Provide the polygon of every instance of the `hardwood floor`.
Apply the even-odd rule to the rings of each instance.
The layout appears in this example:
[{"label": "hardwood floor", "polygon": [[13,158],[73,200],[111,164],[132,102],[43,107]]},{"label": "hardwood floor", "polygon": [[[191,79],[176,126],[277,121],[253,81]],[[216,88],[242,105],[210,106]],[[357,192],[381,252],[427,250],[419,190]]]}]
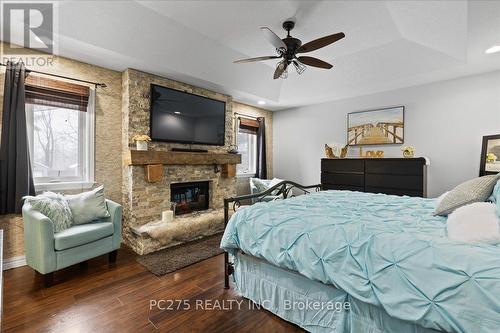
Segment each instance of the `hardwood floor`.
[{"label": "hardwood floor", "polygon": [[[44,289],[42,278],[27,266],[9,270],[4,272],[4,294],[2,332],[171,332],[304,332],[300,328],[282,320],[269,312],[255,308],[251,302],[236,295],[233,289],[227,290],[223,289],[223,255],[214,257],[162,277],[157,277],[148,271],[135,260],[135,255],[131,250],[123,249],[119,251],[116,263],[109,265],[107,255],[89,261],[87,265],[76,265],[57,272],[54,277],[54,286]],[[162,310],[157,307],[150,308],[151,300],[189,300],[184,303],[173,302],[173,310],[166,309]],[[226,308],[226,310],[209,310],[216,308],[217,304]],[[161,304],[164,309],[170,304],[165,302]],[[187,304],[191,307],[188,311],[183,308]],[[236,301],[241,302],[240,309],[236,306]]]}]

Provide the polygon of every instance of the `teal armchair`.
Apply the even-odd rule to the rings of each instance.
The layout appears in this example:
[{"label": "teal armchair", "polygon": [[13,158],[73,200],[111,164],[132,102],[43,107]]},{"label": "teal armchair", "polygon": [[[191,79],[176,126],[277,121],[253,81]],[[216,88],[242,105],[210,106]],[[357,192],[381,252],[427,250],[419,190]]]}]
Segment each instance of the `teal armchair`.
[{"label": "teal armchair", "polygon": [[44,281],[46,288],[53,283],[53,272],[104,254],[109,253],[109,262],[115,262],[118,248],[120,248],[121,236],[122,206],[110,200],[106,200],[107,209],[110,214],[109,218],[82,225],[76,225],[54,234],[53,223],[49,218],[31,207],[29,203],[24,203],[22,211],[24,226],[24,233],[26,261],[29,266],[44,276]]}]

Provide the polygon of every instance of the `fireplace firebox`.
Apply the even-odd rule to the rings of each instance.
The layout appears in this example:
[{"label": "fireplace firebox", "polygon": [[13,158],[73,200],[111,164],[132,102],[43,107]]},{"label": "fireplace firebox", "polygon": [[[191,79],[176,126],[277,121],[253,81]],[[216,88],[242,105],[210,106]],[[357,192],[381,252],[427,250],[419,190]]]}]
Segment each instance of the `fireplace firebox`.
[{"label": "fireplace firebox", "polygon": [[190,213],[194,211],[199,211],[209,209],[209,181],[204,181],[202,182],[188,182],[171,184],[170,188],[171,190],[171,202],[175,207],[175,214],[178,215]]}]

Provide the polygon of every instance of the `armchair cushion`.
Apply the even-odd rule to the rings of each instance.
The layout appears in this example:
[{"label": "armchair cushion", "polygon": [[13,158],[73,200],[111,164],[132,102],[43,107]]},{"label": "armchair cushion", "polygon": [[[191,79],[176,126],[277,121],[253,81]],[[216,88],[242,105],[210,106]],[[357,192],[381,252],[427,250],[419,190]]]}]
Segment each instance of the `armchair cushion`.
[{"label": "armchair cushion", "polygon": [[114,231],[114,227],[112,222],[102,222],[98,223],[89,223],[80,225],[76,225],[54,235],[55,250],[59,251],[89,243],[113,235]]}]

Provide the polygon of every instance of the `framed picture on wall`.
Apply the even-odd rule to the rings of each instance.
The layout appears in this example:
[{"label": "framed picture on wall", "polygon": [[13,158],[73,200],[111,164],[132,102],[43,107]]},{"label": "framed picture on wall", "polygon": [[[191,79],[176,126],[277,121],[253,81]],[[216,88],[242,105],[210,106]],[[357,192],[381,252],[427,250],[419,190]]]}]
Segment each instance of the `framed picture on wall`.
[{"label": "framed picture on wall", "polygon": [[500,172],[500,134],[497,135],[483,136],[482,148],[481,153],[480,176],[491,174],[496,174]]},{"label": "framed picture on wall", "polygon": [[372,145],[399,144],[404,143],[404,106],[395,106],[383,108],[349,113],[347,118],[347,143],[349,146]]}]

